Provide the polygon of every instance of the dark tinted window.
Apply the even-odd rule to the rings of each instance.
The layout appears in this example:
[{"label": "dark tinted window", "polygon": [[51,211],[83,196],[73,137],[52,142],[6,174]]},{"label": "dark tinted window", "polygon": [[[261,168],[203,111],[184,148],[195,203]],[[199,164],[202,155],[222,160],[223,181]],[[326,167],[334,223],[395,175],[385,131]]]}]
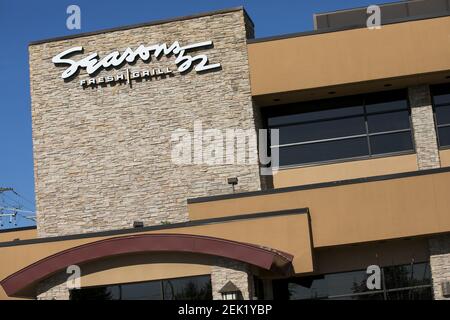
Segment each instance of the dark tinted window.
[{"label": "dark tinted window", "polygon": [[450,84],[445,84],[443,85],[435,86],[431,88],[433,98],[433,102],[437,129],[438,139],[440,147],[450,147]]},{"label": "dark tinted window", "polygon": [[413,151],[413,144],[411,134],[410,132],[402,132],[400,133],[395,133],[378,135],[370,137],[371,148],[372,154],[376,155],[379,154],[386,154],[393,153],[401,151]]},{"label": "dark tinted window", "polygon": [[447,106],[439,106],[435,108],[435,112],[436,116],[437,124],[440,125],[450,124],[450,104]]},{"label": "dark tinted window", "polygon": [[209,277],[197,277],[193,278],[185,278],[181,279],[167,280],[163,281],[164,287],[164,299],[167,300],[212,300],[212,295],[211,282]]},{"label": "dark tinted window", "polygon": [[131,284],[121,285],[121,300],[162,300],[163,298],[161,290],[161,285],[160,281],[151,282]]},{"label": "dark tinted window", "polygon": [[[293,108],[298,108],[298,112],[289,112],[289,110],[285,116],[282,112],[275,112],[280,114],[278,115],[275,114],[267,119],[269,127],[316,121],[327,120],[346,117],[362,115],[364,114],[363,99],[358,97],[358,98],[318,101],[310,102],[297,105]],[[287,106],[289,109],[291,106]]]},{"label": "dark tinted window", "polygon": [[446,84],[434,86],[431,88],[433,97],[433,102],[435,106],[440,105],[446,105],[450,104],[450,82]]},{"label": "dark tinted window", "polygon": [[90,288],[84,288],[70,291],[70,300],[212,300],[212,293],[210,276],[199,276],[197,277],[192,277],[149,282],[118,285]]},{"label": "dark tinted window", "polygon": [[392,92],[388,92],[372,94],[366,96],[365,101],[366,112],[370,114],[374,113],[385,112],[400,110],[404,110],[408,109],[408,103],[406,97],[406,91],[394,91]]},{"label": "dark tinted window", "polygon": [[440,144],[442,147],[446,147],[450,146],[450,126],[446,126],[448,127],[444,127],[438,128],[439,140]]},{"label": "dark tinted window", "polygon": [[336,120],[328,120],[320,122],[316,122],[292,125],[276,128],[280,130],[280,144],[288,144],[293,143],[336,138],[348,136],[365,134],[365,121],[363,116],[360,117],[340,119]]},{"label": "dark tinted window", "polygon": [[281,166],[292,166],[356,158],[364,158],[386,154],[414,151],[411,129],[409,108],[405,90],[353,97],[311,102],[285,106],[279,106],[265,110],[268,125],[270,129],[278,129],[280,134],[279,145],[273,144],[271,146],[273,151],[279,151]]},{"label": "dark tinted window", "polygon": [[299,164],[303,164],[333,160],[345,159],[363,156],[368,154],[368,146],[366,137],[361,138],[355,138],[343,140],[317,143],[293,146],[279,148],[280,165],[285,166]]},{"label": "dark tinted window", "polygon": [[409,265],[388,267],[384,268],[384,275],[387,289],[418,286],[423,285],[428,285],[431,281],[431,274],[429,264],[412,264],[414,265]]},{"label": "dark tinted window", "polygon": [[339,273],[319,276],[297,278],[293,278],[285,280],[277,280],[273,282],[274,294],[274,298],[278,300],[306,300],[319,299],[342,300],[402,300],[406,299],[413,300],[432,300],[432,284],[429,263],[417,263],[419,264],[387,267],[382,268],[382,288],[379,290],[368,290],[367,285],[368,275],[365,270]]},{"label": "dark tinted window", "polygon": [[70,299],[73,300],[120,300],[120,290],[119,286],[109,286],[105,287],[85,288],[77,290],[70,290]]},{"label": "dark tinted window", "polygon": [[406,109],[405,111],[401,111],[388,113],[376,114],[368,115],[367,118],[369,130],[370,133],[377,133],[382,132],[399,130],[406,129],[410,129],[409,113]]}]

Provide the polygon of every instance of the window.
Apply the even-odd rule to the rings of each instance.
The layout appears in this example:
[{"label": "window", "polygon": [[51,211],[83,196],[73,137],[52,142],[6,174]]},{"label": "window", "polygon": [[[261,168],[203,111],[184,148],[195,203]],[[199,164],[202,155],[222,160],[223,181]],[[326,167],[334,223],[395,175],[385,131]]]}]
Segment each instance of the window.
[{"label": "window", "polygon": [[85,288],[70,291],[70,300],[193,300],[197,301],[202,300],[212,300],[212,293],[210,276],[193,277],[138,283],[115,285],[101,287]]},{"label": "window", "polygon": [[435,86],[431,88],[432,93],[435,118],[436,127],[438,138],[440,148],[446,148],[450,147],[450,84],[445,84],[443,85]]},{"label": "window", "polygon": [[410,121],[410,112],[405,90],[368,95],[319,101],[271,108],[265,111],[268,129],[279,129],[280,137],[278,145],[271,144],[271,150],[278,149],[280,156],[280,166],[291,166],[359,158],[367,158],[381,155],[414,152]]},{"label": "window", "polygon": [[324,275],[320,276],[274,281],[274,295],[275,299],[300,300],[316,300],[320,299],[333,300],[432,300],[432,284],[429,263],[414,264],[398,266],[391,266],[382,268],[382,286],[381,290],[372,291],[368,289],[366,284],[368,277],[366,271],[356,271]]}]

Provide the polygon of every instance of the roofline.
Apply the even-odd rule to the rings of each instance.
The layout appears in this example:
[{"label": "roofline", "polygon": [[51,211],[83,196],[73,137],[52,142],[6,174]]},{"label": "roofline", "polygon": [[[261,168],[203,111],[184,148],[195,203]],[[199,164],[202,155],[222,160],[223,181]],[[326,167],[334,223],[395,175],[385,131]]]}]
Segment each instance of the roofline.
[{"label": "roofline", "polygon": [[[338,32],[364,28],[368,27],[364,24],[357,24],[343,27],[335,28],[328,28],[287,34],[267,37],[247,40],[248,45],[249,44],[272,41],[288,39],[298,37],[317,35]],[[392,20],[386,23],[382,24],[382,26],[396,24],[400,23],[413,22],[421,20],[426,20],[438,18],[449,17],[450,13],[447,12],[442,14],[429,14],[411,17],[405,17]]]},{"label": "roofline", "polygon": [[80,33],[72,35],[62,36],[33,41],[28,44],[29,46],[42,44],[52,42],[66,40],[95,35],[111,32],[120,31],[143,27],[152,26],[173,22],[194,19],[213,15],[222,14],[239,11],[243,11],[245,16],[246,16],[254,28],[254,23],[249,15],[243,6],[239,6],[230,8],[206,12],[202,13],[176,17],[174,18],[162,19],[149,22],[134,24],[118,27],[103,29],[95,31]]}]

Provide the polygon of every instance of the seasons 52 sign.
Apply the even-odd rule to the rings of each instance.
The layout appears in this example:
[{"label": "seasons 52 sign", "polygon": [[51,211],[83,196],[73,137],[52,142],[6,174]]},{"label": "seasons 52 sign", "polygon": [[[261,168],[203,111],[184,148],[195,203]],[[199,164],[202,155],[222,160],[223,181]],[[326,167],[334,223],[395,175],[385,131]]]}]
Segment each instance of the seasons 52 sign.
[{"label": "seasons 52 sign", "polygon": [[177,70],[181,73],[188,73],[193,67],[197,73],[221,68],[221,63],[210,64],[207,54],[189,55],[188,52],[197,49],[211,47],[213,44],[212,40],[183,46],[177,41],[168,46],[166,43],[147,46],[141,45],[135,50],[128,48],[123,52],[115,51],[108,54],[104,57],[100,59],[97,53],[93,53],[77,61],[67,58],[70,56],[84,51],[81,46],[71,48],[64,51],[52,58],[52,62],[56,65],[68,65],[61,75],[63,79],[68,80],[77,74],[80,69],[85,69],[91,78],[79,81],[81,86],[95,85],[119,82],[127,82],[130,84],[133,79],[138,79],[156,77],[166,75],[172,75],[174,71],[169,68],[155,68],[150,70],[132,71],[128,69],[123,73],[101,77],[93,78],[93,75],[99,72],[103,69],[114,67],[118,68],[127,63],[133,63],[140,59],[145,62],[151,61],[152,57],[159,60],[163,56],[169,57],[174,54]]}]

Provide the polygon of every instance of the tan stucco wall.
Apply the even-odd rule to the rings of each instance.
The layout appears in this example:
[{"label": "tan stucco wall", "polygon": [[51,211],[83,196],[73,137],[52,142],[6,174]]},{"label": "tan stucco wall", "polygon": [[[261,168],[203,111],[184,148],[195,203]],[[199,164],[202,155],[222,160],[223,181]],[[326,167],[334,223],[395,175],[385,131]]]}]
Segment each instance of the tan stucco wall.
[{"label": "tan stucco wall", "polygon": [[210,266],[214,259],[211,257],[180,253],[172,254],[155,253],[153,254],[140,254],[107,259],[91,263],[82,267],[81,287],[87,287],[111,284],[128,283],[185,277],[210,274],[212,270]]},{"label": "tan stucco wall", "polygon": [[443,167],[450,167],[450,149],[448,150],[442,150],[438,153],[440,153],[440,158],[442,168]]},{"label": "tan stucco wall", "polygon": [[5,232],[0,232],[0,242],[5,242],[12,241],[16,239],[24,240],[27,239],[32,239],[37,237],[37,231],[36,229],[33,229],[29,230],[19,230],[17,231],[13,230]]},{"label": "tan stucco wall", "polygon": [[282,170],[275,174],[273,178],[275,188],[279,188],[318,183],[344,180],[383,175],[398,173],[417,171],[418,170],[416,154],[401,156],[389,157],[374,159],[355,161],[337,163],[325,165],[311,166]]},{"label": "tan stucco wall", "polygon": [[374,81],[380,79],[407,77],[419,74],[439,72],[450,69],[450,17],[439,18],[386,25],[379,30],[369,30],[365,28],[290,38],[249,44],[248,46],[251,75],[252,91],[253,96],[323,87],[327,87],[359,82]]},{"label": "tan stucco wall", "polygon": [[312,189],[255,196],[192,204],[188,205],[191,219],[201,219],[222,216],[260,212],[266,212],[306,207],[310,209],[311,222],[314,248],[358,243],[448,232],[450,231],[450,198],[447,193],[450,188],[450,172],[413,177]]}]

